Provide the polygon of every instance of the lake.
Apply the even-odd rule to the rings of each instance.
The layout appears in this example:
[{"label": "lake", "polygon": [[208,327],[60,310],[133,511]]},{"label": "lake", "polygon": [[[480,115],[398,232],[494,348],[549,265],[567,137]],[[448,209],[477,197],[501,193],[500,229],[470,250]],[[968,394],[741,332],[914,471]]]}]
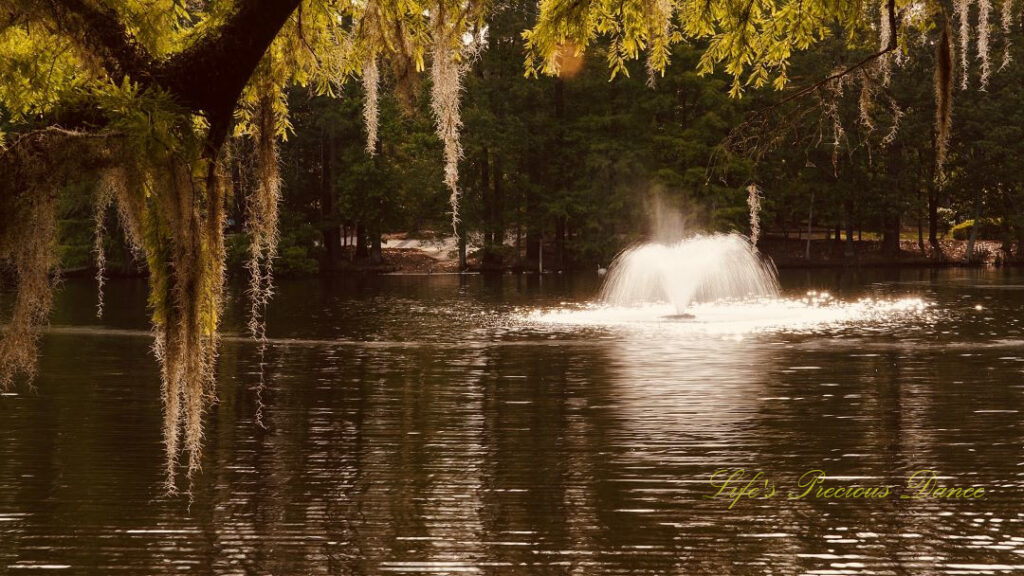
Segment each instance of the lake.
[{"label": "lake", "polygon": [[[203,465],[188,494],[164,494],[159,376],[147,328],[144,281],[110,280],[106,289],[105,318],[95,319],[95,286],[86,280],[65,280],[42,352],[35,388],[21,387],[0,398],[0,573],[134,574],[574,574],[947,574],[1024,572],[1024,273],[998,270],[891,270],[784,272],[783,294],[796,302],[833,297],[811,321],[753,322],[741,308],[723,322],[609,319],[591,305],[600,287],[596,276],[403,276],[281,282],[268,316],[269,344],[264,355],[243,334],[245,302],[233,291],[219,363],[218,402],[208,414]],[[925,498],[907,484],[919,470],[936,471]],[[978,497],[934,497],[938,487],[984,489]],[[853,306],[861,300],[918,303],[896,309]],[[809,495],[800,497],[812,469],[827,474]],[[884,485],[886,497],[852,496]]]}]

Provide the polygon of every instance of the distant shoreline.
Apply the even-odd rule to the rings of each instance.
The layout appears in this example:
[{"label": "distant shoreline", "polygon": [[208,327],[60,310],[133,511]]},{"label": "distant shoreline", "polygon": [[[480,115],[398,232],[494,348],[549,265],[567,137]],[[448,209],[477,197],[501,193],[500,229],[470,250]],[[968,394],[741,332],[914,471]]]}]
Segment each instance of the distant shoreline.
[{"label": "distant shoreline", "polygon": [[923,252],[916,240],[901,240],[898,253],[884,253],[881,240],[853,241],[851,255],[846,240],[822,239],[812,240],[810,244],[810,258],[807,258],[807,239],[771,237],[759,243],[759,249],[781,269],[822,268],[907,267],[928,268],[969,267],[978,268],[1023,265],[1024,259],[1007,257],[1002,251],[1002,242],[979,240],[975,242],[974,257],[969,261],[966,256],[967,241],[947,239],[940,240],[938,250],[925,241]]},{"label": "distant shoreline", "polygon": [[[807,258],[807,239],[770,236],[758,242],[758,249],[780,269],[901,268],[960,268],[1011,267],[1024,265],[1024,258],[1016,257],[1008,258],[1002,251],[1002,243],[982,239],[975,243],[975,258],[970,261],[966,259],[966,241],[947,239],[940,240],[938,251],[925,242],[925,252],[921,251],[916,240],[902,240],[898,254],[883,253],[881,240],[853,241],[853,255],[848,254],[846,242],[832,239],[812,239],[810,245],[810,259]],[[352,273],[356,274],[425,276],[467,273],[498,273],[537,274],[535,264],[520,261],[495,268],[482,268],[477,258],[470,257],[466,271],[459,272],[456,258],[441,255],[438,250],[424,250],[417,247],[383,248],[384,262],[377,264],[357,262],[345,257],[330,272],[296,275],[292,277],[336,276]],[[106,274],[110,277],[145,277],[143,269],[135,271],[109,268]],[[61,274],[66,277],[87,277],[96,275],[95,268],[64,269]],[[565,272],[596,269],[596,264],[574,265]],[[554,256],[546,253],[545,260],[554,262]],[[546,269],[545,273],[558,273],[558,270]]]}]

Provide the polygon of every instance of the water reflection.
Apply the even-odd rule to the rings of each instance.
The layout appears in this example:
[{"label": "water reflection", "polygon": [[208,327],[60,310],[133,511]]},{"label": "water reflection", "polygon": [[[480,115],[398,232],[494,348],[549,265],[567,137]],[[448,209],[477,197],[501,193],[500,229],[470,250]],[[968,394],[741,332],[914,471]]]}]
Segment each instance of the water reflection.
[{"label": "water reflection", "polygon": [[[377,284],[283,286],[268,356],[265,429],[255,425],[256,349],[243,339],[226,339],[220,363],[219,402],[211,412],[202,472],[191,499],[163,497],[158,379],[141,319],[121,316],[100,329],[54,331],[45,338],[38,388],[0,399],[0,573],[57,570],[103,574],[418,574],[522,574],[1007,573],[1022,570],[1021,509],[1024,390],[1018,314],[1024,292],[972,287],[1019,281],[1009,277],[918,277],[915,272],[898,283],[871,279],[843,288],[830,277],[799,279],[796,294],[827,289],[847,303],[865,297],[887,302],[916,297],[935,306],[906,316],[811,330],[770,330],[681,336],[663,323],[582,326],[529,322],[529,310],[572,309],[596,290],[594,282],[535,285],[516,279]],[[741,500],[730,510],[706,482],[714,470],[730,467],[766,470],[784,491],[808,468],[822,467],[845,483],[902,483],[913,469],[935,468],[947,482],[985,485],[986,497],[972,501]]]},{"label": "water reflection", "polygon": [[609,344],[601,351],[606,355],[614,387],[609,401],[621,425],[636,434],[647,434],[667,444],[674,444],[682,440],[687,443],[723,443],[727,436],[749,427],[751,417],[756,417],[762,404],[767,401],[765,376],[775,363],[772,347],[758,345],[732,338],[712,337],[682,343],[671,338],[655,339],[634,336]]}]

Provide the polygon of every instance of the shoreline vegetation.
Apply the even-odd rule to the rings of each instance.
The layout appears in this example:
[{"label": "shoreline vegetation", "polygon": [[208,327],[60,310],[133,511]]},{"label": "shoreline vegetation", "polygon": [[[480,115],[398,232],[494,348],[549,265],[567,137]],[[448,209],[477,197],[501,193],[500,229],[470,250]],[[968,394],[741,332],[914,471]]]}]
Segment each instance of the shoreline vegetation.
[{"label": "shoreline vegetation", "polygon": [[[758,249],[780,269],[916,267],[926,268],[1023,266],[1024,258],[1006,250],[1002,241],[975,240],[972,259],[967,258],[968,240],[940,239],[937,248],[926,241],[922,245],[916,240],[900,239],[898,252],[879,239],[836,240],[832,237],[811,238],[770,234],[760,238]],[[452,237],[435,240],[416,240],[404,234],[393,234],[383,238],[379,262],[373,262],[369,255],[356,256],[357,248],[352,245],[340,247],[334,266],[327,268],[316,254],[284,254],[282,258],[300,259],[302,263],[285,266],[284,277],[306,277],[348,274],[417,275],[472,273],[538,273],[539,260],[524,258],[525,249],[516,250],[515,245],[502,247],[506,254],[500,263],[487,262],[485,251],[479,247],[470,247],[467,251],[465,267],[460,266],[457,241]],[[556,246],[544,249],[544,274],[598,269],[610,263],[569,261],[560,267]],[[127,257],[119,262],[108,262],[104,275],[111,277],[137,277],[146,275],[141,264]],[[68,277],[87,277],[96,275],[95,265],[65,266],[61,274]],[[240,263],[228,267],[228,275],[243,274],[244,268]]]}]

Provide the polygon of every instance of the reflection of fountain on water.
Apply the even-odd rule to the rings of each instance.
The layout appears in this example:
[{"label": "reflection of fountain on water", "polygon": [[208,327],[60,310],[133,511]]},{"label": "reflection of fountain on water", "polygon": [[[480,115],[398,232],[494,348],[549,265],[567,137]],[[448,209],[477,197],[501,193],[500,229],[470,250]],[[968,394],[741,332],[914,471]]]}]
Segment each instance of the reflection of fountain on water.
[{"label": "reflection of fountain on water", "polygon": [[[664,461],[671,458],[662,449],[669,445],[690,442],[700,445],[707,441],[718,442],[750,425],[750,419],[758,415],[763,405],[768,376],[778,357],[778,351],[772,345],[760,345],[730,338],[700,338],[681,346],[674,338],[650,338],[644,332],[628,334],[606,347],[607,367],[614,385],[612,396],[605,400],[621,425],[622,440],[631,444],[630,455]],[[699,456],[684,448],[682,455],[692,459]]]},{"label": "reflection of fountain on water", "polygon": [[602,291],[602,299],[609,304],[624,306],[654,302],[669,302],[674,306],[676,315],[682,315],[692,303],[715,301],[725,299],[740,299],[778,296],[778,284],[774,265],[768,260],[761,257],[757,251],[744,237],[734,234],[724,235],[717,234],[688,238],[671,244],[649,243],[633,247],[620,254],[613,263]]}]

